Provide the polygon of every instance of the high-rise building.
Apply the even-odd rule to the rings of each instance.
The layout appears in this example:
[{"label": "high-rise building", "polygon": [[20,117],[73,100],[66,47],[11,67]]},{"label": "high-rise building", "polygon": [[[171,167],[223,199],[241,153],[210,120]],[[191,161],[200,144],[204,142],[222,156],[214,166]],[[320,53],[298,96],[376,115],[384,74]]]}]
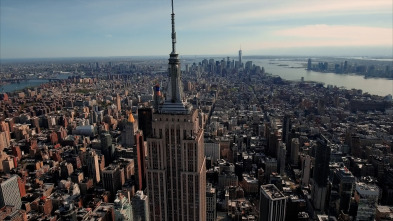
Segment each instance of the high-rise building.
[{"label": "high-rise building", "polygon": [[215,221],[217,217],[216,206],[216,189],[212,187],[212,184],[210,183],[207,184],[206,193],[206,221]]},{"label": "high-rise building", "polygon": [[266,180],[270,180],[270,176],[272,173],[276,173],[277,171],[278,166],[277,159],[273,158],[266,158],[265,163],[265,176]]},{"label": "high-rise building", "polygon": [[148,206],[148,196],[143,193],[143,191],[137,191],[133,197],[132,200],[133,220],[142,221],[148,221],[150,220]]},{"label": "high-rise building", "polygon": [[242,51],[240,48],[239,53],[239,65],[242,66]]},{"label": "high-rise building", "polygon": [[287,200],[284,194],[273,184],[270,184],[266,185],[262,185],[260,189],[260,217],[259,221],[283,221],[285,220],[286,204],[286,200]]},{"label": "high-rise building", "polygon": [[18,176],[15,175],[5,180],[1,180],[0,185],[0,208],[4,207],[5,206],[14,206],[13,211],[20,209],[22,204],[19,189],[18,180]]},{"label": "high-rise building", "polygon": [[25,178],[23,179],[19,177],[18,178],[18,184],[20,195],[20,197],[24,197],[26,194],[26,190],[25,183],[26,185],[26,180]]},{"label": "high-rise building", "polygon": [[135,173],[137,177],[137,186],[138,190],[144,190],[146,187],[146,164],[145,147],[145,143],[143,137],[142,131],[138,130],[135,134],[135,140],[136,142],[134,148],[134,161],[137,165],[135,167]]},{"label": "high-rise building", "polygon": [[191,104],[185,101],[182,91],[180,61],[176,52],[175,46],[176,42],[175,23],[175,17],[172,0],[172,50],[169,60],[169,80],[164,103],[160,105],[153,115],[153,120],[152,124],[153,132],[151,137],[147,139],[148,149],[147,182],[147,194],[149,198],[149,202],[150,220],[154,221],[171,220],[206,220],[206,183],[203,130],[199,125],[199,117],[198,110],[193,109]]},{"label": "high-rise building", "polygon": [[375,185],[363,183],[356,183],[356,187],[354,195],[354,198],[358,206],[356,218],[356,220],[362,220],[373,221],[375,218],[379,194],[379,188]]},{"label": "high-rise building", "polygon": [[122,133],[122,146],[133,149],[133,159],[136,164],[135,168],[135,172],[137,181],[137,186],[138,190],[143,190],[145,187],[146,170],[145,159],[145,150],[144,145],[143,132],[138,129],[138,124],[135,120],[132,114],[130,112],[128,120]]},{"label": "high-rise building", "polygon": [[317,138],[317,142],[315,154],[315,163],[313,177],[312,196],[313,201],[314,209],[320,211],[325,211],[327,192],[327,187],[329,172],[329,168],[330,154],[331,150],[329,145],[329,141],[323,136],[321,135]]},{"label": "high-rise building", "polygon": [[292,138],[291,143],[291,164],[295,166],[299,165],[298,164],[299,150],[300,145],[299,143],[299,139],[297,138]]},{"label": "high-rise building", "polygon": [[116,196],[116,198],[114,201],[114,216],[116,221],[118,220],[127,221],[131,221],[135,220],[132,216],[132,210],[131,203],[128,198],[120,193],[119,192]]},{"label": "high-rise building", "polygon": [[115,149],[113,145],[112,144],[112,135],[107,132],[103,132],[100,137],[101,145],[101,150],[105,157],[105,164],[108,165],[114,160],[114,153]]},{"label": "high-rise building", "polygon": [[122,145],[125,147],[133,147],[135,144],[135,133],[136,133],[138,129],[138,125],[133,116],[132,113],[130,113],[127,121],[123,131],[122,130],[121,139]]},{"label": "high-rise building", "polygon": [[121,111],[121,98],[119,94],[117,94],[116,99],[117,111]]},{"label": "high-rise building", "polygon": [[145,108],[138,108],[138,125],[139,129],[143,131],[144,139],[145,141],[146,139],[146,138],[151,136],[152,132],[152,108],[148,107],[143,107]]},{"label": "high-rise building", "polygon": [[305,187],[309,185],[311,169],[311,157],[308,155],[301,155],[301,169],[302,167],[301,174],[301,185]]},{"label": "high-rise building", "polygon": [[289,136],[290,138],[290,133],[292,126],[291,116],[288,114],[286,114],[283,119],[282,135],[282,139],[284,143],[289,144],[290,141]]},{"label": "high-rise building", "polygon": [[206,157],[210,157],[212,162],[217,162],[218,159],[220,159],[220,144],[218,143],[214,143],[210,142],[208,143],[204,143],[204,147],[205,155]]},{"label": "high-rise building", "polygon": [[286,144],[281,141],[279,141],[279,145],[278,152],[277,157],[278,155],[278,166],[280,175],[283,176],[285,171],[285,167],[286,151]]},{"label": "high-rise building", "polygon": [[4,121],[1,121],[0,124],[0,131],[5,133],[5,143],[7,147],[10,145],[10,141],[11,137],[8,123]]},{"label": "high-rise building", "polygon": [[353,191],[355,184],[355,178],[350,171],[346,168],[340,168],[336,170],[334,175],[335,177],[333,181],[333,186],[335,186],[336,182],[338,186],[337,190],[339,197],[338,203],[336,207],[336,210],[338,214],[341,210],[342,211],[347,214],[349,209],[351,199]]},{"label": "high-rise building", "polygon": [[312,62],[311,58],[308,59],[307,70],[312,70]]},{"label": "high-rise building", "polygon": [[100,178],[99,158],[97,154],[94,150],[92,150],[88,152],[86,157],[86,161],[88,177],[92,178],[95,181],[93,182],[99,183],[101,179]]},{"label": "high-rise building", "polygon": [[102,181],[104,189],[111,192],[112,196],[113,198],[119,189],[120,191],[122,184],[122,175],[123,175],[124,178],[124,173],[122,174],[122,169],[118,166],[120,165],[111,165],[107,167],[102,171]]}]

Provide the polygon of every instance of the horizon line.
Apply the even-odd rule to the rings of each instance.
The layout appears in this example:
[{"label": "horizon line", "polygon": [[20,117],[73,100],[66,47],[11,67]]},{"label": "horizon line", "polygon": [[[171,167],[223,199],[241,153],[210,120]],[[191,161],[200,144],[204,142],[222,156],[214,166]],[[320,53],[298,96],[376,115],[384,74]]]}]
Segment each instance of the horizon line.
[{"label": "horizon line", "polygon": [[[62,59],[84,59],[101,58],[99,59],[106,58],[162,58],[167,58],[167,55],[114,55],[112,56],[68,56],[60,57],[62,56],[56,57],[36,57],[2,58],[0,56],[0,61],[13,60],[44,60],[57,59],[55,60]],[[252,57],[296,57],[353,57],[377,58],[393,58],[389,55],[310,55],[305,55],[283,54],[276,55],[272,54],[251,54],[242,56],[243,58]],[[238,58],[238,54],[196,54],[194,55],[186,54],[183,55],[179,55],[180,58],[185,57],[224,57],[225,58],[229,56]]]}]

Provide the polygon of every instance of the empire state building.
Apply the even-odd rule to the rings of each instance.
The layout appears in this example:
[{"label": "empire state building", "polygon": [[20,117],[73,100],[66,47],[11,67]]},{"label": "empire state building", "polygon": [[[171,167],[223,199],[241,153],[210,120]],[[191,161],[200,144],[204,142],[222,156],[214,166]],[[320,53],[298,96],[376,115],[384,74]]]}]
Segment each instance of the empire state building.
[{"label": "empire state building", "polygon": [[[169,80],[164,103],[158,104],[152,119],[153,136],[147,138],[148,150],[147,177],[147,192],[149,199],[149,204],[150,220],[154,221],[171,220],[188,221],[195,220],[206,220],[206,170],[204,152],[203,130],[199,125],[199,117],[198,110],[192,108],[192,105],[185,101],[182,88],[180,63],[176,49],[175,17],[172,0],[172,51],[170,55],[168,72],[169,74]],[[156,86],[156,93],[159,93],[159,86]]]}]

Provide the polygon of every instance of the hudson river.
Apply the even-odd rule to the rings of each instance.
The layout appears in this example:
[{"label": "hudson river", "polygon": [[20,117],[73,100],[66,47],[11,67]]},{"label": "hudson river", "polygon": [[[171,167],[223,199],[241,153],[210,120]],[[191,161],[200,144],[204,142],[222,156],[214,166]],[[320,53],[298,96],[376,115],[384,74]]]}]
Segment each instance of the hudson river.
[{"label": "hudson river", "polygon": [[[364,92],[368,92],[370,94],[385,96],[389,94],[393,95],[393,80],[391,80],[380,78],[369,78],[367,79],[359,75],[343,74],[327,73],[323,73],[305,70],[304,65],[307,61],[295,61],[288,59],[277,59],[267,58],[249,59],[245,58],[244,62],[250,60],[254,64],[264,67],[266,73],[279,76],[284,79],[289,80],[300,81],[303,76],[305,81],[313,81],[325,83],[325,86],[330,85],[340,87],[344,87],[347,89],[360,89]],[[18,84],[7,84],[0,87],[0,91],[9,92],[23,89],[27,87],[35,87],[47,82],[47,80],[32,80],[22,81]],[[59,79],[67,78],[67,75],[59,75]]]},{"label": "hudson river", "polygon": [[295,61],[280,59],[244,59],[244,61],[250,60],[255,64],[264,67],[266,73],[279,76],[284,79],[289,80],[300,81],[303,76],[305,81],[312,81],[321,82],[325,84],[325,86],[330,85],[340,87],[344,87],[347,89],[353,89],[351,88],[359,89],[370,94],[385,96],[389,94],[393,94],[393,80],[384,79],[380,78],[370,78],[366,79],[362,76],[356,75],[341,74],[329,73],[323,73],[311,71],[307,71],[303,65],[307,61]]}]

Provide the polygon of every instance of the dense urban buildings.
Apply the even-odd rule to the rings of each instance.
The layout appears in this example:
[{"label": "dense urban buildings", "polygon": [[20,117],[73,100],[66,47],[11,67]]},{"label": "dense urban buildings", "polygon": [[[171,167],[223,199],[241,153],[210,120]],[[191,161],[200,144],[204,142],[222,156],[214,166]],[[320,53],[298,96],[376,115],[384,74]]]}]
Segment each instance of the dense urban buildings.
[{"label": "dense urban buildings", "polygon": [[[20,85],[24,79],[52,79],[36,87],[0,93],[0,220],[126,220],[245,220],[249,221],[266,220],[393,220],[393,119],[392,96],[377,96],[355,89],[347,89],[308,80],[287,81],[260,66],[257,59],[243,55],[242,49],[232,57],[184,58],[177,55],[174,13],[172,10],[172,49],[169,60],[162,58],[99,58],[18,63],[1,63],[0,80],[4,87],[11,84]],[[342,74],[351,73],[364,63],[354,66],[351,59],[336,68]],[[293,58],[302,60],[302,69],[316,70],[315,58]],[[323,63],[321,57],[318,71],[325,72],[331,69],[331,65]],[[277,57],[262,58],[269,63],[277,62]],[[376,65],[374,69],[377,74],[381,67]],[[13,77],[20,83],[7,81]]]},{"label": "dense urban buildings", "polygon": [[[338,220],[385,220],[392,216],[392,171],[391,166],[392,112],[390,96],[379,97],[356,90],[348,90],[306,81],[290,82],[268,74],[262,68],[248,61],[244,67],[237,67],[233,59],[210,59],[203,62],[185,60],[187,67],[179,73],[180,69],[171,67],[180,63],[176,55],[171,55],[169,68],[170,78],[164,69],[166,60],[151,60],[148,66],[145,62],[126,63],[122,62],[94,65],[96,74],[78,77],[78,72],[70,74],[68,79],[49,82],[41,86],[11,93],[3,93],[1,103],[1,157],[2,185],[6,185],[8,179],[13,179],[13,188],[22,203],[5,203],[0,214],[3,220],[18,218],[32,220],[55,217],[59,220],[73,219],[84,220],[113,217],[123,220],[170,220],[173,214],[179,216],[171,219],[206,220],[240,219],[259,220],[269,211],[260,199],[266,199],[260,186],[269,185],[285,199],[285,209],[278,207],[285,215],[285,220],[325,219],[329,216]],[[123,74],[105,74],[112,70],[125,69]],[[385,103],[376,109],[376,102]],[[180,83],[168,84],[172,79]]]}]

